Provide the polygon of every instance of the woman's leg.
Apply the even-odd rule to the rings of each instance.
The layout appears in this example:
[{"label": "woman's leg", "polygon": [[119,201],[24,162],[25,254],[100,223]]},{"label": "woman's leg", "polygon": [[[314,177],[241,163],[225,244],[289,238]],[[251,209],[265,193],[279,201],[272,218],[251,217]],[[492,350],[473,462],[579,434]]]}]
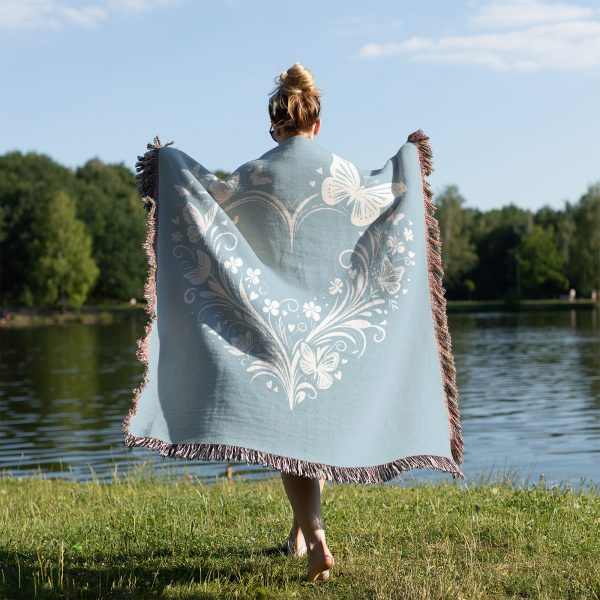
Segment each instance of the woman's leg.
[{"label": "woman's leg", "polygon": [[281,472],[282,480],[296,519],[303,534],[306,545],[308,558],[308,569],[304,579],[308,581],[314,581],[318,578],[322,578],[324,573],[333,565],[333,558],[327,546],[321,513],[320,498],[322,485],[321,480],[288,474]]},{"label": "woman's leg", "polygon": [[[300,556],[306,555],[306,545],[304,536],[298,522],[295,512],[293,514],[293,522],[288,537],[288,541],[293,549],[293,553]],[[322,492],[325,481],[325,479],[320,479],[320,494]]]}]

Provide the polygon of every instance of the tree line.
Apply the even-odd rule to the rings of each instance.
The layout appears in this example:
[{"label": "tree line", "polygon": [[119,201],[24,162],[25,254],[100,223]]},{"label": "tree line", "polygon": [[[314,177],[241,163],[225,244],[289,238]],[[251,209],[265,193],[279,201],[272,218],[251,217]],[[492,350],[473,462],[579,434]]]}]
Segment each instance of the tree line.
[{"label": "tree line", "polygon": [[[12,151],[0,157],[0,303],[13,306],[72,306],[142,298],[147,265],[144,247],[146,213],[137,192],[134,172],[123,163],[107,164],[94,157],[75,170],[64,166],[43,153]],[[554,209],[546,205],[535,212],[512,205],[485,211],[465,206],[466,202],[455,185],[448,186],[434,198],[442,243],[442,261],[447,299],[460,299],[517,301],[524,298],[556,298],[574,288],[581,297],[600,290],[600,185],[599,181],[590,186],[576,203],[565,202],[564,209]],[[229,173],[216,171],[224,179]]]}]

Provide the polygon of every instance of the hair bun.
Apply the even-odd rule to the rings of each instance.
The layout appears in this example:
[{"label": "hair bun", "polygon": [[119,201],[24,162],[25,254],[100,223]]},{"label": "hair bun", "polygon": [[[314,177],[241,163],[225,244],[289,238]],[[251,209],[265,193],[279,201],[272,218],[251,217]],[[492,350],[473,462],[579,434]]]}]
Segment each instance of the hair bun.
[{"label": "hair bun", "polygon": [[279,77],[280,84],[288,94],[315,93],[314,77],[310,71],[301,64],[297,62],[286,71],[282,72]]},{"label": "hair bun", "polygon": [[291,67],[282,73],[275,79],[277,86],[271,93],[268,109],[271,120],[285,131],[293,132],[306,131],[312,126],[319,117],[321,92],[315,85],[313,74],[301,64],[297,62]]}]

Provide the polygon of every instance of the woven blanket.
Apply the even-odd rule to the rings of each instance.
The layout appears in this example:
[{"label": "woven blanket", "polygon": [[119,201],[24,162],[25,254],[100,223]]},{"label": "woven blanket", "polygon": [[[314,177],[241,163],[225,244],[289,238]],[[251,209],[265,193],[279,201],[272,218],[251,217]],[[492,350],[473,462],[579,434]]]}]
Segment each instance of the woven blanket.
[{"label": "woven blanket", "polygon": [[463,447],[454,366],[442,281],[441,240],[427,177],[433,169],[429,138],[418,129],[380,169],[365,170],[302,135],[292,136],[222,179],[170,142],[162,146],[158,135],[136,163],[138,188],[147,211],[145,248],[149,265],[144,292],[148,318],[135,354],[145,367],[141,383],[134,391],[133,404],[122,423],[126,447],[143,446],[171,458],[247,463],[341,483],[382,483],[411,468],[430,468],[465,478],[461,468]]}]

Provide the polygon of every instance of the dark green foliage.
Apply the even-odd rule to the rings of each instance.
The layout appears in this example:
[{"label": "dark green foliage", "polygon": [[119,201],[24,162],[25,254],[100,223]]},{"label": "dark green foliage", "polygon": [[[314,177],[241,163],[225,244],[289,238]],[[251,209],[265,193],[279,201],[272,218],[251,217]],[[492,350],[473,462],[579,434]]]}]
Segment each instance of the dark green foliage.
[{"label": "dark green foliage", "polygon": [[147,266],[142,246],[145,233],[145,212],[135,186],[135,176],[125,165],[106,165],[98,159],[91,159],[75,172],[81,191],[79,198],[79,215],[86,224],[93,237],[93,254],[102,274],[91,294],[96,299],[112,299],[127,300],[132,297],[141,299],[144,279]]},{"label": "dark green foliage", "polygon": [[[62,166],[44,154],[11,152],[0,157],[0,302],[26,305],[55,302],[56,274],[40,268],[43,253],[65,242],[63,230],[47,228],[49,207],[58,192],[63,192],[76,208],[75,219],[85,225],[84,233],[76,223],[71,223],[70,235],[78,237],[71,255],[80,257],[79,271],[91,273],[85,250],[85,232],[91,237],[92,258],[100,272],[92,289],[83,286],[70,300],[76,304],[81,298],[93,301],[141,299],[147,270],[146,256],[142,246],[145,236],[146,214],[136,189],[134,173],[122,163],[106,164],[94,157],[75,170]],[[511,204],[485,212],[467,207],[456,185],[449,186],[435,198],[436,214],[440,228],[446,297],[450,299],[497,300],[516,302],[524,298],[556,298],[573,286],[579,296],[589,297],[592,290],[600,291],[600,182],[592,185],[576,204],[566,203],[563,211],[544,206],[534,213]],[[225,180],[231,173],[216,169],[217,176]]]}]

